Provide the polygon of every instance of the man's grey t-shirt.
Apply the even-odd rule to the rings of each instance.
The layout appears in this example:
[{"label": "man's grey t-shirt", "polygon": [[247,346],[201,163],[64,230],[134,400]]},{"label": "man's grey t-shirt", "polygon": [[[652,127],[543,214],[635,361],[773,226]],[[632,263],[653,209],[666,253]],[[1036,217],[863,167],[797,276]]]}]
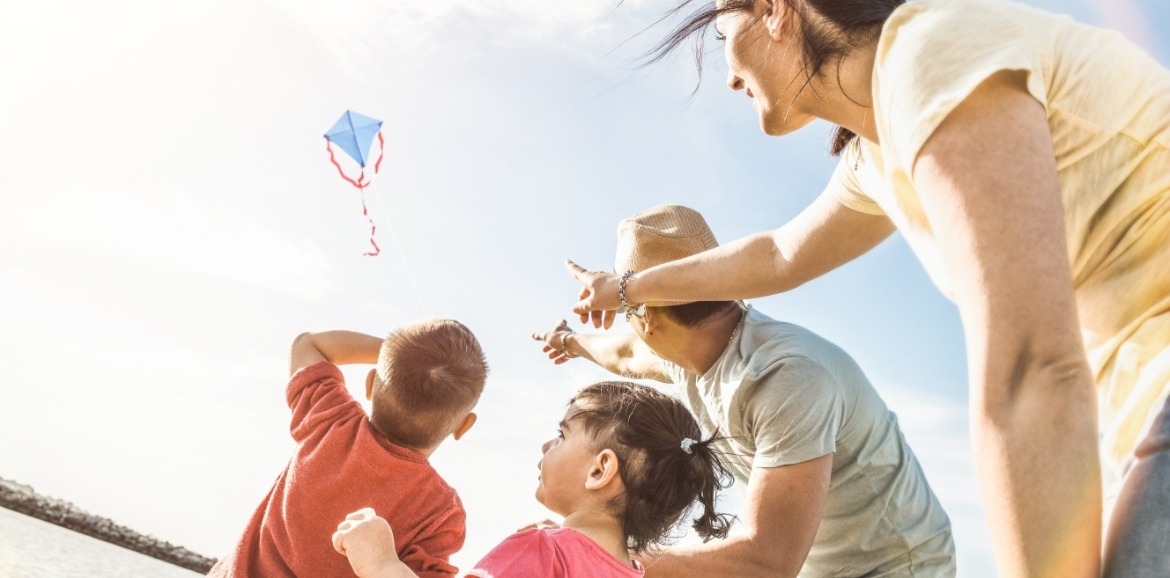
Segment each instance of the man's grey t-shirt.
[{"label": "man's grey t-shirt", "polygon": [[896,416],[887,407],[852,358],[834,344],[799,326],[776,321],[748,307],[743,322],[724,353],[702,377],[664,360],[667,375],[683,389],[683,401],[707,431],[717,431],[727,439],[720,446],[726,462],[740,486],[746,488],[752,468],[774,468],[803,462],[834,453],[829,490],[820,525],[800,576],[884,576],[950,577],[955,575],[955,552],[949,521],[898,427]]}]

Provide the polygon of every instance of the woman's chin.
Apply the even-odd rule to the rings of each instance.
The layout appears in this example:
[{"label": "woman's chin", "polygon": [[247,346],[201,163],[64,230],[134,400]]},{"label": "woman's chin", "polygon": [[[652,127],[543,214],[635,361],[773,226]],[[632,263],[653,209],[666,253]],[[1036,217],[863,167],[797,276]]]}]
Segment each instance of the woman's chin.
[{"label": "woman's chin", "polygon": [[761,119],[760,127],[763,133],[769,136],[776,137],[785,135],[791,132],[791,129],[779,124],[768,123],[765,119]]},{"label": "woman's chin", "polygon": [[796,131],[808,125],[812,119],[802,122],[794,122],[791,118],[786,121],[772,121],[765,116],[761,116],[760,121],[761,130],[768,136],[777,137],[786,135]]}]

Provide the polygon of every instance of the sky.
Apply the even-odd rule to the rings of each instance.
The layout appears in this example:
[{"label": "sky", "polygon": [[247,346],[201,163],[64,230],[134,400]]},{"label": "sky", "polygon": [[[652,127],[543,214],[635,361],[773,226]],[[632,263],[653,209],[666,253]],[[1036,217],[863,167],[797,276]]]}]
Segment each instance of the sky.
[{"label": "sky", "polygon": [[[123,0],[112,3],[54,1],[0,4],[0,329],[0,475],[206,555],[224,556],[293,450],[284,398],[289,344],[303,330],[351,329],[379,335],[428,316],[464,321],[481,340],[493,369],[471,434],[441,447],[431,461],[462,495],[469,517],[468,544],[454,561],[466,568],[517,526],[550,515],[532,498],[541,443],[551,436],[573,391],[608,375],[580,360],[554,368],[528,337],[567,316],[578,289],[561,265],[569,257],[589,268],[612,268],[617,221],[660,203],[684,204],[702,212],[721,242],[782,225],[817,196],[832,170],[824,123],[779,139],[762,135],[748,100],[726,89],[719,45],[710,53],[701,86],[686,54],[640,69],[636,60],[665,30],[651,25],[669,4],[661,0],[547,2],[540,0],[269,1],[172,3]],[[787,294],[753,301],[764,313],[806,326],[842,346],[858,360],[896,415],[954,525],[961,577],[994,576],[990,545],[970,455],[964,350],[957,312],[935,289],[897,235],[859,260]],[[384,120],[386,160],[366,194],[383,254],[364,258],[369,233],[358,192],[337,177],[321,136],[347,108]],[[1166,64],[1170,45],[1153,33],[1170,23],[1170,5],[1156,0],[1033,0],[1033,4],[1121,30]],[[345,369],[357,395],[365,368]],[[734,510],[743,502],[732,488],[724,503]]]}]

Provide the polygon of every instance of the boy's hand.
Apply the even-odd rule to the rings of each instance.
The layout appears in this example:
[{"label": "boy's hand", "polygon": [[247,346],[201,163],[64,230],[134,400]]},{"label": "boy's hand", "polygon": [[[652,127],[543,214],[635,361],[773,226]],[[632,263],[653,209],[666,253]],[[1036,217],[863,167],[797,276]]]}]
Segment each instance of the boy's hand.
[{"label": "boy's hand", "polygon": [[550,360],[559,365],[577,356],[569,354],[567,350],[568,345],[565,341],[569,335],[574,333],[563,318],[551,331],[544,333],[532,333],[532,339],[539,341],[543,341],[544,345],[542,351],[547,354]]},{"label": "boy's hand", "polygon": [[398,575],[392,571],[398,567],[405,568],[397,557],[395,543],[392,529],[385,519],[376,515],[372,508],[364,508],[347,516],[332,537],[333,546],[339,553],[347,556],[355,573],[362,578]]}]

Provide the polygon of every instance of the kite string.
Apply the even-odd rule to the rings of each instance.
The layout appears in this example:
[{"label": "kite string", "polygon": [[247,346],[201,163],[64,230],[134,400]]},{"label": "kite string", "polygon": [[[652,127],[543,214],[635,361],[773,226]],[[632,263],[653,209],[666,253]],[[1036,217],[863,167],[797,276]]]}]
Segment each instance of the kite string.
[{"label": "kite string", "polygon": [[[364,194],[365,188],[370,182],[362,183],[364,176],[364,169],[356,181],[346,175],[337,161],[331,147],[330,139],[326,138],[330,161],[337,169],[341,177],[360,190],[362,197],[363,214],[371,222],[371,234],[370,241],[377,252],[363,254],[363,256],[376,256],[380,250],[374,239],[376,227],[373,221],[369,216]],[[429,317],[429,313],[416,284],[408,262],[398,241],[384,204],[380,196],[374,194],[391,235],[392,240],[400,257],[417,300],[425,316]],[[381,132],[377,133],[379,144],[379,155],[374,168],[374,174],[378,174],[384,155],[384,140]]]},{"label": "kite string", "polygon": [[[386,227],[389,231],[394,244],[417,300],[425,316],[429,318],[429,313],[418,288],[408,262],[397,238],[384,203],[379,195],[375,194],[380,209],[383,217],[383,222],[387,223]],[[375,163],[374,172],[376,175],[380,171],[380,167],[384,158],[385,147],[383,134],[380,130],[377,134],[379,146],[379,155]],[[365,208],[364,203],[364,194],[363,197],[363,208]]]},{"label": "kite string", "polygon": [[398,241],[384,204],[380,196],[375,194],[374,196],[377,200],[385,223],[388,223],[386,227],[389,231],[393,242],[400,257],[417,300],[426,317],[430,317],[427,307],[423,301],[404,253]]}]

